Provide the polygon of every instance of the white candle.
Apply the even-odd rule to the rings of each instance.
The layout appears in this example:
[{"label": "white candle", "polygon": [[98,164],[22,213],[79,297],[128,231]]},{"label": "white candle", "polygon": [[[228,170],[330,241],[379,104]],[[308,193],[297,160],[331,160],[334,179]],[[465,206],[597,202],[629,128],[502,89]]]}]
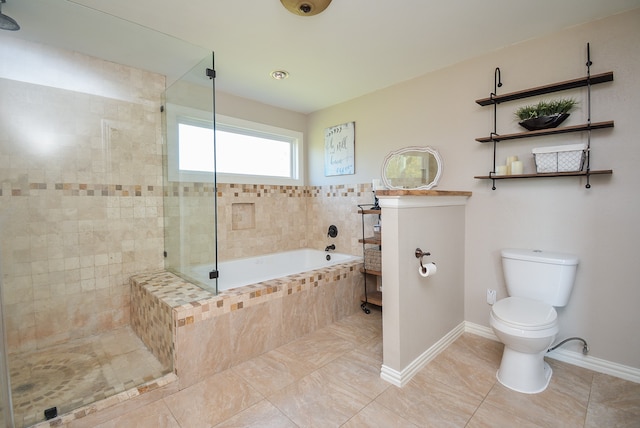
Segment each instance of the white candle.
[{"label": "white candle", "polygon": [[515,174],[513,175],[519,174],[523,174],[523,162],[521,161],[513,161],[511,165],[511,174]]},{"label": "white candle", "polygon": [[507,156],[506,164],[507,170],[506,174],[509,175],[513,174],[512,169],[512,163],[519,160],[517,156],[509,156],[508,158]]},{"label": "white candle", "polygon": [[372,191],[374,191],[374,192],[380,188],[381,184],[381,180],[379,179],[372,179]]},{"label": "white candle", "polygon": [[505,165],[501,165],[496,167],[496,175],[500,175],[499,176],[503,175],[507,175],[507,166]]},{"label": "white candle", "polygon": [[512,163],[513,162],[518,161],[518,156],[511,156],[507,157],[506,165],[508,165]]}]

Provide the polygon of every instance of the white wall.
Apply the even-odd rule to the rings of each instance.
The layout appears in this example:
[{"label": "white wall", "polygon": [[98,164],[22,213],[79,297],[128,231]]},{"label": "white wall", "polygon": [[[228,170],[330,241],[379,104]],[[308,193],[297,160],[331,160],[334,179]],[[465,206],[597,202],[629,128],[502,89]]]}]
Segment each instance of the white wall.
[{"label": "white wall", "polygon": [[[637,120],[640,109],[640,54],[640,9],[623,14],[572,28],[556,34],[506,48],[310,115],[308,122],[309,184],[365,183],[380,175],[379,169],[387,152],[409,145],[428,145],[438,149],[444,160],[444,173],[438,189],[474,191],[466,208],[466,246],[465,269],[465,320],[487,326],[490,308],[485,302],[486,288],[497,288],[499,299],[505,295],[498,250],[505,247],[540,248],[577,254],[581,261],[572,298],[568,306],[559,310],[561,330],[558,337],[581,336],[589,342],[592,356],[640,369],[640,339],[635,330],[640,323],[640,283],[635,266],[640,238],[640,198],[638,194],[640,154]],[[615,129],[592,132],[592,169],[613,169],[613,175],[591,177],[592,189],[585,189],[585,180],[576,177],[500,181],[492,192],[490,181],[473,179],[473,175],[485,175],[491,170],[492,152],[491,146],[473,141],[477,137],[487,136],[493,127],[492,108],[478,106],[474,101],[488,96],[493,89],[494,68],[502,69],[503,93],[584,76],[587,42],[591,42],[592,74],[613,70],[615,82],[594,86],[592,93],[592,121],[615,120]],[[356,121],[356,175],[323,177],[323,128],[347,121]],[[525,170],[531,172],[534,168],[530,148],[586,141],[586,134],[568,134],[560,137],[518,140],[499,144],[498,158],[514,154],[525,160]],[[518,126],[511,116],[518,106],[537,101],[531,99],[500,105],[498,117],[498,133],[518,132]],[[581,104],[568,120],[567,125],[584,123],[587,117],[586,90],[582,89],[543,97],[575,96]],[[577,345],[567,345],[566,349],[579,350]]]}]

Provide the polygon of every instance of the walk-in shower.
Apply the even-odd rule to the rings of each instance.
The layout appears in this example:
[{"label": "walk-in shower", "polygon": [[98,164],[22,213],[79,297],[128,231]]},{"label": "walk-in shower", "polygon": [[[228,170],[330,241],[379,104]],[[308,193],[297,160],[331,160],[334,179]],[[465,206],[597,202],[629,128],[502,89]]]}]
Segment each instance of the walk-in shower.
[{"label": "walk-in shower", "polygon": [[[88,414],[174,378],[171,366],[159,362],[130,327],[130,277],[138,273],[164,269],[163,179],[162,96],[168,79],[162,74],[94,55],[85,55],[75,24],[111,33],[108,55],[121,48],[135,62],[145,55],[150,63],[166,63],[185,72],[208,52],[175,39],[71,2],[34,0],[26,2],[10,1],[7,10],[23,25],[19,32],[0,34],[0,63],[11,65],[0,69],[0,285],[3,299],[0,309],[6,333],[5,341],[0,340],[0,426],[27,427],[51,417]],[[78,46],[54,46],[58,36],[68,42],[78,40]],[[69,16],[69,25],[60,25],[59,17]]]}]

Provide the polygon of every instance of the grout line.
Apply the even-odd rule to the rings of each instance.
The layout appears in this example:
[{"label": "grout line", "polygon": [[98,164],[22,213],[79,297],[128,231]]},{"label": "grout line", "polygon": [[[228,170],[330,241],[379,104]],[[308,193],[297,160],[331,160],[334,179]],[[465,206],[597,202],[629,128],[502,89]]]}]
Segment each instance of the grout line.
[{"label": "grout line", "polygon": [[480,408],[485,402],[487,398],[491,392],[495,388],[497,383],[499,383],[495,379],[494,382],[492,386],[489,390],[485,395],[479,405],[478,405],[465,425],[465,427],[467,427],[474,417]]}]

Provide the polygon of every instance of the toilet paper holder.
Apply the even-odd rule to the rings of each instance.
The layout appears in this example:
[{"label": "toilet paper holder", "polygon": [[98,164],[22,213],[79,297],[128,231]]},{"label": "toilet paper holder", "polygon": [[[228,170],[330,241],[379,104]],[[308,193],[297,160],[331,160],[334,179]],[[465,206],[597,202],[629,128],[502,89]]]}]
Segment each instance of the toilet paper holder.
[{"label": "toilet paper holder", "polygon": [[428,256],[432,255],[431,254],[430,252],[423,252],[418,246],[415,251],[415,257],[419,259],[420,265],[421,270],[425,271],[426,269],[423,264],[423,257]]}]

